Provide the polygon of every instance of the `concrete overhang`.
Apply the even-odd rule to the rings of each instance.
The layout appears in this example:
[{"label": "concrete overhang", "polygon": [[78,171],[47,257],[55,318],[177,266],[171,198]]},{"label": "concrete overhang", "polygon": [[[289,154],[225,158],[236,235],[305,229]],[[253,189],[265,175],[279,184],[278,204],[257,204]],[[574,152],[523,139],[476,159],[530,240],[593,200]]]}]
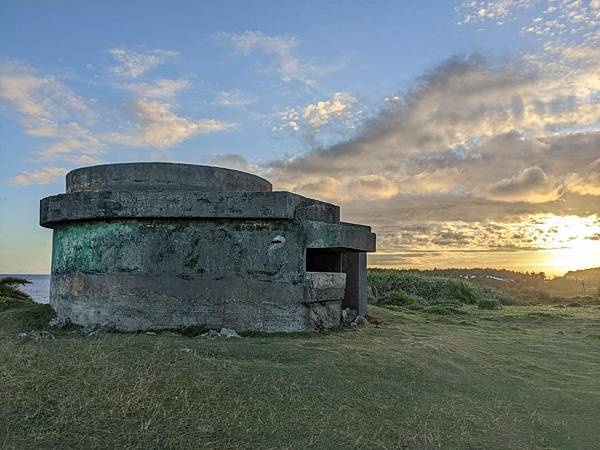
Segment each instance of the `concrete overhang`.
[{"label": "concrete overhang", "polygon": [[334,224],[315,221],[307,221],[305,225],[307,239],[306,248],[329,248],[360,251],[363,252],[372,252],[376,250],[376,235],[372,232],[369,226],[360,225],[342,222]]},{"label": "concrete overhang", "polygon": [[125,219],[246,219],[269,220],[314,220],[333,224],[339,222],[339,207],[334,205],[287,192],[218,192],[174,191],[157,192],[151,191],[82,191],[46,197],[40,201],[40,225],[52,229],[56,224],[75,221]]}]

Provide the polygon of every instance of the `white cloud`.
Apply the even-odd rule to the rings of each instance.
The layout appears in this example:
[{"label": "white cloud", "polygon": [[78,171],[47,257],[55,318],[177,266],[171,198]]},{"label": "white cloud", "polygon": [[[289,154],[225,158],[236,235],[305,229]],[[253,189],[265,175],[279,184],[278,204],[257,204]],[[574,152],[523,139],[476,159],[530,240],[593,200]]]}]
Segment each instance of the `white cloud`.
[{"label": "white cloud", "polygon": [[140,82],[123,84],[118,86],[123,89],[133,93],[140,97],[148,98],[171,99],[175,97],[182,92],[186,90],[190,87],[189,81],[184,80],[160,79],[152,82]]},{"label": "white cloud", "polygon": [[236,128],[236,124],[211,119],[193,120],[178,116],[172,111],[172,105],[158,101],[141,99],[133,102],[132,109],[137,123],[124,131],[109,133],[107,137],[110,141],[138,147],[148,146],[159,149],[164,149],[172,147],[197,134],[208,134],[226,131]]},{"label": "white cloud", "polygon": [[290,130],[293,132],[303,132],[305,138],[314,141],[317,134],[321,131],[331,133],[340,132],[341,134],[346,135],[355,128],[356,123],[361,119],[360,114],[357,114],[355,110],[358,101],[355,97],[348,93],[342,92],[336,92],[329,99],[319,100],[301,107],[289,107],[279,112],[279,122],[271,131],[278,132],[285,130]]},{"label": "white cloud", "polygon": [[34,171],[23,171],[18,175],[10,178],[9,180],[11,184],[23,186],[34,184],[48,184],[60,177],[62,177],[66,174],[68,170],[62,167],[45,167]]},{"label": "white cloud", "polygon": [[2,60],[0,66],[0,98],[13,104],[19,113],[33,123],[37,120],[56,121],[73,116],[89,115],[90,111],[84,100],[75,94],[53,75],[40,76],[32,69],[19,62],[10,60]]},{"label": "white cloud", "polygon": [[309,87],[316,84],[316,78],[338,70],[344,66],[342,64],[332,65],[316,65],[297,56],[297,48],[299,45],[299,41],[296,37],[290,36],[269,36],[257,31],[247,31],[241,34],[225,33],[218,33],[214,35],[215,38],[223,40],[231,44],[238,53],[246,56],[256,51],[261,51],[274,57],[277,61],[275,69],[283,81],[298,81]]},{"label": "white cloud", "polygon": [[[35,159],[42,164],[51,161],[60,161],[76,164],[94,164],[99,162],[108,145],[114,143],[135,147],[170,148],[197,134],[209,134],[233,129],[235,124],[212,119],[194,120],[176,115],[173,104],[151,98],[170,99],[189,87],[187,80],[171,80],[163,79],[146,83],[132,82],[118,86],[144,98],[130,102],[129,117],[124,117],[124,111],[99,107],[91,100],[87,101],[77,95],[60,80],[53,76],[40,74],[34,69],[18,61],[3,60],[0,66],[0,100],[11,107],[2,111],[11,114],[22,125],[25,132],[34,137],[53,140],[34,151]],[[10,179],[13,184],[22,185],[33,183],[43,183],[60,172],[61,167],[48,166],[38,171],[27,171]],[[172,56],[161,51],[156,52],[159,57]],[[150,59],[145,70],[157,61]],[[117,51],[122,60],[127,58]],[[135,71],[125,76],[134,76]]]},{"label": "white cloud", "polygon": [[530,8],[536,3],[535,0],[503,0],[479,1],[469,0],[462,3],[460,7],[456,8],[457,12],[461,14],[461,23],[474,23],[490,21],[495,21],[498,25],[502,25],[506,19],[513,17],[516,10]]},{"label": "white cloud", "polygon": [[179,54],[175,51],[156,49],[144,53],[140,53],[124,48],[114,48],[107,50],[120,65],[110,68],[110,72],[117,76],[132,79],[137,78],[149,70],[163,63],[169,59],[177,56]]},{"label": "white cloud", "polygon": [[222,91],[217,92],[214,100],[213,104],[217,106],[237,108],[241,108],[255,103],[258,99],[256,96],[248,94],[243,93],[238,89],[232,89],[234,90]]},{"label": "white cloud", "polygon": [[357,103],[357,99],[353,96],[347,93],[339,92],[333,95],[331,99],[327,100],[322,100],[312,104],[307,105],[302,112],[303,119],[314,129],[318,129],[332,120],[338,120],[342,118],[351,118],[353,105]]}]

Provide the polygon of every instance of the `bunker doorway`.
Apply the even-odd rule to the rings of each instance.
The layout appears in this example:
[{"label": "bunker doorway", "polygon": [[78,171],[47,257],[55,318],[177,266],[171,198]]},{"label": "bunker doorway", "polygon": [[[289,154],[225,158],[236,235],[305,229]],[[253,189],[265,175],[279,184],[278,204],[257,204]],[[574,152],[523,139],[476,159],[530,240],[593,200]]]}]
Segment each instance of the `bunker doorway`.
[{"label": "bunker doorway", "polygon": [[310,248],[306,248],[306,272],[342,272],[342,252],[338,250],[334,249]]},{"label": "bunker doorway", "polygon": [[365,315],[367,312],[367,271],[366,273],[367,260],[366,253],[347,249],[325,248],[306,248],[306,272],[342,272],[346,274],[346,280],[345,293],[342,305],[343,308],[350,308],[357,311],[359,315]]}]

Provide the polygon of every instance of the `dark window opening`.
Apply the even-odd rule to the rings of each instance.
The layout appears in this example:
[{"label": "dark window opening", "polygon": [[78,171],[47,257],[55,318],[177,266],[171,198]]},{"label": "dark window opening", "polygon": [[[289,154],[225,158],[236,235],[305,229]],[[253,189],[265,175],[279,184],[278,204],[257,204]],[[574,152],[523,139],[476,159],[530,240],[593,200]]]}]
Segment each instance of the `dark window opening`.
[{"label": "dark window opening", "polygon": [[306,272],[341,272],[341,251],[326,249],[306,249]]}]

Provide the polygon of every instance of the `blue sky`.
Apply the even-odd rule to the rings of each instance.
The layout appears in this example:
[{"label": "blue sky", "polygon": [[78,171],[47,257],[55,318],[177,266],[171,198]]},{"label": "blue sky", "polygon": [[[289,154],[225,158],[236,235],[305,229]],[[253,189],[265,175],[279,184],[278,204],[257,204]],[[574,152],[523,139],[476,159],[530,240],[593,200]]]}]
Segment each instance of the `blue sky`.
[{"label": "blue sky", "polygon": [[[4,1],[0,18],[0,157],[0,272],[48,272],[52,233],[37,226],[39,198],[64,191],[64,172],[82,165],[122,161],[163,160],[227,166],[255,172],[274,180],[276,186],[342,204],[347,219],[372,224],[380,237],[379,253],[370,260],[379,266],[490,265],[558,272],[600,262],[598,209],[600,157],[598,146],[598,31],[600,4],[597,0],[502,0],[498,1],[250,2],[74,2]],[[557,264],[583,245],[590,249],[584,263]],[[567,233],[574,223],[581,229],[575,238]]]}]

